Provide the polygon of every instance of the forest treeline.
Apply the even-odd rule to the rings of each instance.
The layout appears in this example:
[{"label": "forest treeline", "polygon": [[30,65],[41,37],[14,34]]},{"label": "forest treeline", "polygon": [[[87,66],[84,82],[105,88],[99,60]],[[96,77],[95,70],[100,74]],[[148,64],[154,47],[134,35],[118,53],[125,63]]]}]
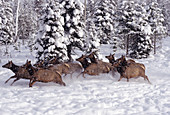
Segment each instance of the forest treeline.
[{"label": "forest treeline", "polygon": [[170,2],[167,0],[147,0],[143,1],[135,0],[70,0],[0,0],[0,46],[7,45],[16,45],[21,40],[25,40],[29,41],[27,45],[37,52],[36,56],[37,60],[51,60],[52,58],[56,58],[60,61],[72,60],[72,55],[75,48],[87,53],[99,48],[101,44],[111,44],[114,54],[119,48],[123,49],[128,48],[128,55],[132,58],[147,58],[153,50],[155,42],[161,42],[164,37],[168,36],[168,32],[170,29]]}]

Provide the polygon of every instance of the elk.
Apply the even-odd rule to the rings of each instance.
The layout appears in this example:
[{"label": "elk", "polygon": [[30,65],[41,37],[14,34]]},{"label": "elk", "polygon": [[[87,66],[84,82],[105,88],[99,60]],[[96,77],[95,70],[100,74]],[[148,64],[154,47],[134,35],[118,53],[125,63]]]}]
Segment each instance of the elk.
[{"label": "elk", "polygon": [[105,62],[93,63],[89,63],[86,58],[87,57],[83,55],[79,58],[75,60],[78,61],[82,64],[82,65],[84,69],[83,73],[82,71],[83,77],[85,77],[84,74],[95,75],[99,75],[101,73],[109,73],[112,69],[112,67],[110,63]]},{"label": "elk", "polygon": [[46,82],[44,83],[50,82],[54,82],[64,86],[66,86],[66,84],[62,81],[61,74],[59,72],[55,71],[55,72],[51,70],[45,69],[41,68],[43,69],[40,69],[33,74],[30,80],[29,87],[32,87],[34,83],[38,82],[36,81],[41,82]]},{"label": "elk", "polygon": [[117,81],[119,81],[123,78],[127,78],[127,82],[129,82],[129,79],[132,78],[140,77],[140,76],[144,78],[144,80],[148,79],[147,80],[151,85],[151,83],[148,78],[145,74],[145,69],[144,69],[140,66],[138,64],[132,63],[128,65],[127,66],[127,62],[124,56],[122,56],[115,65],[114,63],[114,65],[117,69],[117,70],[120,74],[120,79]]},{"label": "elk", "polygon": [[27,62],[24,66],[31,76],[30,80],[29,87],[32,87],[34,83],[38,81],[39,82],[55,82],[61,84],[59,85],[64,85],[65,87],[65,83],[62,81],[61,74],[57,71],[55,71],[55,72],[51,70],[43,68],[40,68],[38,69],[32,66],[31,61],[27,61]]},{"label": "elk", "polygon": [[7,68],[11,70],[15,73],[15,75],[10,77],[7,81],[4,82],[7,83],[10,79],[15,78],[17,78],[10,84],[12,85],[14,85],[12,84],[22,78],[23,79],[30,79],[31,77],[31,76],[27,70],[24,68],[26,67],[20,66],[15,65],[12,61],[9,61],[9,62],[1,67],[6,68]]}]

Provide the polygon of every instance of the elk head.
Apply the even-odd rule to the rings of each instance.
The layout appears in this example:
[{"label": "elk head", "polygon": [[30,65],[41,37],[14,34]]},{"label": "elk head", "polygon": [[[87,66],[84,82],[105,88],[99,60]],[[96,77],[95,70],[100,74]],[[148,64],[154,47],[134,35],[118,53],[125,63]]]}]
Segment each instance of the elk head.
[{"label": "elk head", "polygon": [[12,61],[8,61],[8,63],[7,63],[1,67],[5,68],[9,68],[8,69],[13,67],[13,62]]}]

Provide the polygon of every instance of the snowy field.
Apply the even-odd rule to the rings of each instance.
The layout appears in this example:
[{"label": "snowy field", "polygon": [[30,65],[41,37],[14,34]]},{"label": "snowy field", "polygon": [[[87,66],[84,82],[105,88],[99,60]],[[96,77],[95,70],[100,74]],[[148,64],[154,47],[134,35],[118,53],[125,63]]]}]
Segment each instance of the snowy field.
[{"label": "snowy field", "polygon": [[[9,56],[5,56],[1,55],[0,70],[0,115],[170,115],[170,38],[166,38],[162,45],[162,49],[158,49],[156,55],[151,55],[148,59],[136,60],[138,62],[145,64],[146,68],[146,74],[149,78],[152,83],[152,86],[146,81],[142,78],[132,79],[127,83],[125,78],[118,82],[119,75],[117,72],[112,78],[112,74],[102,74],[99,76],[90,76],[86,75],[86,78],[79,77],[78,80],[75,76],[71,79],[68,74],[63,80],[66,84],[66,87],[53,83],[35,83],[32,88],[28,88],[29,80],[20,80],[14,83],[12,87],[10,84],[13,80],[10,81],[6,84],[3,83],[11,76],[14,75],[10,70],[2,68],[2,65],[8,62],[8,60],[12,60],[16,64],[21,65],[26,62],[26,59],[32,60],[33,64],[36,60],[34,58],[34,53],[30,53],[28,49],[21,47],[21,52],[13,51]],[[104,57],[105,55],[109,55],[111,52],[110,47],[101,47],[101,55],[103,55],[103,61],[107,61]],[[118,58],[124,53],[123,51],[116,53],[116,58]]]}]

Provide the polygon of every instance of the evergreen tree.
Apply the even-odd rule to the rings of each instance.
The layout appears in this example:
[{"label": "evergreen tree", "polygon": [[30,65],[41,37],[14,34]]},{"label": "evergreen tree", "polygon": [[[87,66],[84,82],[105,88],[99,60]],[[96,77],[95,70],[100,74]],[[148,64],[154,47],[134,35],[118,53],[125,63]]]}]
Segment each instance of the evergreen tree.
[{"label": "evergreen tree", "polygon": [[14,24],[15,26],[14,22],[14,19],[12,5],[10,2],[5,2],[1,0],[0,3],[0,43],[3,44],[13,43],[14,41],[14,30],[15,32]]},{"label": "evergreen tree", "polygon": [[169,36],[170,34],[170,1],[168,0],[159,0],[158,5],[159,3],[159,7],[160,5],[162,10],[164,17],[165,15],[165,24],[163,25],[166,25]]},{"label": "evergreen tree", "polygon": [[20,6],[18,21],[18,37],[22,39],[28,39],[32,37],[34,33],[35,34],[37,31],[37,16],[33,6],[34,1],[32,0],[26,0],[22,1],[22,2]]},{"label": "evergreen tree", "polygon": [[88,52],[91,52],[91,50],[95,50],[98,49],[99,45],[100,47],[100,39],[98,39],[96,30],[95,25],[92,20],[89,19],[88,21],[88,25],[89,27],[88,28],[87,37],[89,45],[88,48]]},{"label": "evergreen tree", "polygon": [[93,17],[95,10],[94,12],[94,7],[96,4],[97,3],[93,0],[89,0],[87,4],[86,15],[87,16],[86,23],[86,31],[88,43],[88,51],[86,52],[91,52],[94,48],[96,51],[100,45],[100,40],[97,36],[96,26],[95,25]]},{"label": "evergreen tree", "polygon": [[156,2],[151,2],[147,8],[146,9],[148,13],[149,17],[149,22],[151,23],[149,23],[152,28],[153,33],[156,35],[164,35],[164,37],[167,32],[167,29],[165,25],[165,16],[164,16],[161,8],[159,8],[159,6],[157,2],[155,1]]},{"label": "evergreen tree", "polygon": [[124,34],[124,38],[129,40],[129,44],[128,42],[131,51],[130,54],[131,57],[134,58],[144,58],[148,57],[150,53],[152,50],[151,34],[152,34],[151,28],[148,22],[148,16],[144,7],[132,1],[123,1],[121,5],[120,10],[119,10],[121,15],[119,18],[120,23],[119,24],[119,32],[120,34]]},{"label": "evergreen tree", "polygon": [[36,46],[38,49],[37,56],[38,60],[45,60],[47,61],[53,58],[54,57],[58,59],[58,61],[64,61],[68,59],[67,54],[67,49],[66,45],[68,42],[68,41],[64,36],[64,30],[63,26],[64,24],[64,20],[60,13],[61,5],[57,2],[49,2],[51,3],[47,4],[45,11],[42,12],[45,12],[43,16],[41,16],[40,21],[40,25],[38,34],[37,38],[37,42]]},{"label": "evergreen tree", "polygon": [[95,10],[93,17],[96,28],[97,33],[97,37],[100,38],[100,43],[103,44],[107,44],[111,43],[112,39],[113,40],[112,38],[114,34],[113,19],[112,15],[113,16],[115,12],[115,5],[114,1],[110,0],[104,1],[106,0],[101,0],[97,2],[96,6],[93,7],[95,7],[94,12]]},{"label": "evergreen tree", "polygon": [[67,54],[70,60],[72,60],[71,54],[73,46],[74,47],[76,47],[83,51],[86,49],[84,49],[86,46],[86,42],[84,38],[85,34],[85,26],[83,14],[84,8],[83,4],[78,0],[61,0],[60,3],[61,5],[62,3],[63,8],[62,15],[64,18],[64,27],[63,25],[65,33],[65,34],[69,40],[69,44],[67,46]]}]

